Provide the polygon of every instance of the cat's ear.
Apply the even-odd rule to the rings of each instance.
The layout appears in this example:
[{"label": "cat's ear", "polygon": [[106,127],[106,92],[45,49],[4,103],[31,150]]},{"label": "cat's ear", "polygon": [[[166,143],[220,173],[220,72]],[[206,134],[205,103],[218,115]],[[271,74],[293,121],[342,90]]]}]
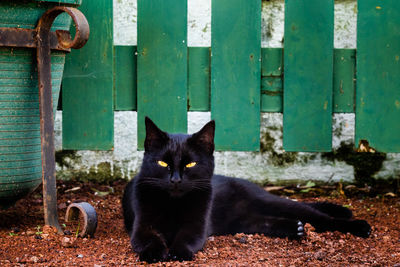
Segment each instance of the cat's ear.
[{"label": "cat's ear", "polygon": [[168,134],[160,130],[152,120],[146,116],[145,118],[146,136],[144,145],[145,151],[149,151],[153,149],[159,149],[163,147],[169,139]]},{"label": "cat's ear", "polygon": [[189,143],[198,147],[206,151],[207,153],[212,154],[214,150],[214,141],[215,125],[215,121],[213,120],[209,122],[201,129],[201,130],[196,133],[193,134],[188,140]]}]

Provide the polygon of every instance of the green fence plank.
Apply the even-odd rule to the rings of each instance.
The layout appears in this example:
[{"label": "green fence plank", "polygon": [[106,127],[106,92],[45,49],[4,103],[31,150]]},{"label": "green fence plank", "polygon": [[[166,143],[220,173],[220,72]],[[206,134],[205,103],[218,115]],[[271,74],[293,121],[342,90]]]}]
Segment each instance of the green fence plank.
[{"label": "green fence plank", "polygon": [[277,76],[275,77],[262,77],[261,84],[261,112],[282,112],[283,88],[283,84],[282,77]]},{"label": "green fence plank", "polygon": [[161,129],[171,132],[187,132],[187,48],[186,44],[187,36],[187,0],[138,0],[138,70],[137,74],[138,84],[138,148],[142,149],[145,136],[144,117],[149,116]]},{"label": "green fence plank", "polygon": [[136,110],[137,106],[136,99],[137,101],[137,57],[136,53],[137,47],[135,46],[115,46],[115,71],[114,75],[115,79],[115,87],[114,91],[115,95],[115,110]]},{"label": "green fence plank", "polygon": [[262,75],[261,86],[261,112],[282,112],[283,108],[282,106],[283,92],[283,48],[262,48],[261,51],[261,71]]},{"label": "green fence plank", "polygon": [[261,49],[262,61],[261,66],[262,76],[281,76],[283,71],[283,49],[281,48],[263,48]]},{"label": "green fence plank", "polygon": [[307,1],[285,0],[285,32],[284,55],[284,98],[283,105],[284,121],[283,139],[285,151],[305,151],[314,152],[331,150],[332,138],[332,102],[333,44],[334,0],[311,0]]},{"label": "green fence plank", "polygon": [[396,0],[376,1],[378,0],[363,0],[358,2],[357,47],[357,80],[356,103],[356,145],[361,140],[367,140],[370,146],[381,152],[400,152],[400,125],[399,121],[400,115],[400,7],[400,1]]},{"label": "green fence plank", "polygon": [[63,149],[72,149],[107,150],[113,148],[113,71],[112,6],[113,2],[110,0],[103,0],[99,1],[84,1],[80,9],[85,14],[90,26],[90,35],[89,40],[85,46],[78,50],[72,50],[71,54],[67,55],[62,90],[63,120]]},{"label": "green fence plank", "polygon": [[188,50],[188,109],[191,111],[210,111],[210,47],[189,47]]},{"label": "green fence plank", "polygon": [[260,113],[261,43],[261,0],[250,1],[244,0],[221,0],[212,2],[212,33],[211,82],[211,117],[216,120],[216,130],[215,141],[217,150],[234,150],[238,151],[259,150]]},{"label": "green fence plank", "polygon": [[355,78],[355,49],[335,49],[334,52],[333,84],[333,111],[337,113],[354,113],[354,108]]}]

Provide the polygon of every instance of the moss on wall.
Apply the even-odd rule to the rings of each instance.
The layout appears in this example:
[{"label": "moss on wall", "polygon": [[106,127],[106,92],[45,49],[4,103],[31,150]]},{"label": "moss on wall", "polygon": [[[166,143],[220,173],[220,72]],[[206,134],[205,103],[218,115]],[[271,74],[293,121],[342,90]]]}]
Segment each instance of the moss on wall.
[{"label": "moss on wall", "polygon": [[[62,150],[56,152],[56,162],[59,169],[57,172],[57,179],[70,180],[75,180],[85,182],[91,181],[100,183],[104,184],[108,184],[115,180],[119,179],[123,179],[126,175],[124,175],[121,167],[117,164],[113,164],[110,162],[102,162],[92,165],[88,168],[84,167],[80,168],[75,167],[81,165],[81,156],[77,155],[77,151],[69,150]],[[128,175],[132,177],[136,174],[132,172]]]},{"label": "moss on wall", "polygon": [[55,156],[55,160],[57,164],[61,167],[71,168],[72,167],[71,163],[75,161],[75,159],[79,158],[80,157],[76,155],[77,153],[77,151],[73,150],[59,150],[61,151],[56,151]]},{"label": "moss on wall", "polygon": [[260,152],[263,153],[269,153],[271,162],[276,166],[284,166],[295,162],[298,161],[298,152],[279,152],[274,149],[274,145],[276,141],[274,137],[267,131],[261,137],[260,148]]},{"label": "moss on wall", "polygon": [[354,173],[355,181],[358,185],[373,185],[377,182],[372,176],[379,171],[382,167],[383,162],[386,158],[386,154],[378,152],[373,153],[367,152],[356,152],[353,143],[341,143],[341,145],[338,149],[328,153],[322,153],[322,158],[324,158],[332,161],[336,160],[345,162],[350,165],[352,165],[354,169]]},{"label": "moss on wall", "polygon": [[[287,152],[283,151],[282,146],[278,149],[276,148],[277,140],[273,137],[269,131],[267,131],[262,134],[260,144],[260,152],[266,154],[267,154],[268,158],[273,165],[279,167],[283,167],[291,164],[298,163],[306,163],[310,160],[316,159],[316,153],[311,154],[311,153]],[[275,129],[269,129],[273,131],[278,130],[282,132],[282,129]]]}]

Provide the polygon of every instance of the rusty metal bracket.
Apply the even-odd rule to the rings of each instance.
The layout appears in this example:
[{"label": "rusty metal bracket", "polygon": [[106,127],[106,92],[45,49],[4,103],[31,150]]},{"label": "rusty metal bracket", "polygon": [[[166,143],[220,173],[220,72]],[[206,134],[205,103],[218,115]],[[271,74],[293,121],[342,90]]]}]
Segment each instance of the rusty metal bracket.
[{"label": "rusty metal bracket", "polygon": [[[12,28],[0,28],[0,46],[14,47],[37,48],[37,37],[36,39],[37,34],[36,29]],[[70,52],[70,49],[60,46],[57,36],[56,32],[49,32],[50,49]]]},{"label": "rusty metal bracket", "polygon": [[68,222],[75,220],[75,221],[79,220],[79,215],[81,214],[83,218],[83,225],[79,234],[82,237],[88,236],[93,237],[97,227],[97,214],[94,208],[89,203],[85,202],[80,202],[76,203],[73,203],[68,206],[65,217],[65,221]]},{"label": "rusty metal bracket", "polygon": [[[51,49],[66,51],[70,51],[70,48],[79,49],[85,45],[89,36],[89,25],[84,15],[78,10],[74,8],[58,6],[48,10],[41,16],[35,29],[5,28],[0,28],[0,46],[14,47],[37,48],[37,54],[38,83],[39,93],[40,124],[41,140],[42,170],[44,212],[45,224],[56,227],[59,233],[63,233],[58,221],[56,188],[55,165],[54,132],[54,124],[51,79]],[[69,31],[58,30],[54,32],[50,31],[52,25],[57,16],[64,12],[68,13],[74,21],[76,33],[72,41]]]}]

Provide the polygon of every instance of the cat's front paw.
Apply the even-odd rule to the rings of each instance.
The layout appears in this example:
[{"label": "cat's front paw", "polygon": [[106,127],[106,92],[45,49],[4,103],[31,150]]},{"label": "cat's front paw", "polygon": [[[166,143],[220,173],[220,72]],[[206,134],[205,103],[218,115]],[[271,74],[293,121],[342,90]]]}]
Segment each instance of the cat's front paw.
[{"label": "cat's front paw", "polygon": [[364,220],[353,220],[351,224],[351,232],[353,235],[365,238],[369,237],[369,236],[371,233],[371,226]]},{"label": "cat's front paw", "polygon": [[171,249],[168,255],[168,259],[172,260],[173,261],[189,261],[193,260],[194,253],[188,249],[186,248],[181,248],[179,249]]},{"label": "cat's front paw", "polygon": [[139,257],[140,261],[145,261],[149,263],[152,263],[166,260],[168,251],[166,247],[163,243],[159,242],[152,242],[149,244],[139,253]]}]

